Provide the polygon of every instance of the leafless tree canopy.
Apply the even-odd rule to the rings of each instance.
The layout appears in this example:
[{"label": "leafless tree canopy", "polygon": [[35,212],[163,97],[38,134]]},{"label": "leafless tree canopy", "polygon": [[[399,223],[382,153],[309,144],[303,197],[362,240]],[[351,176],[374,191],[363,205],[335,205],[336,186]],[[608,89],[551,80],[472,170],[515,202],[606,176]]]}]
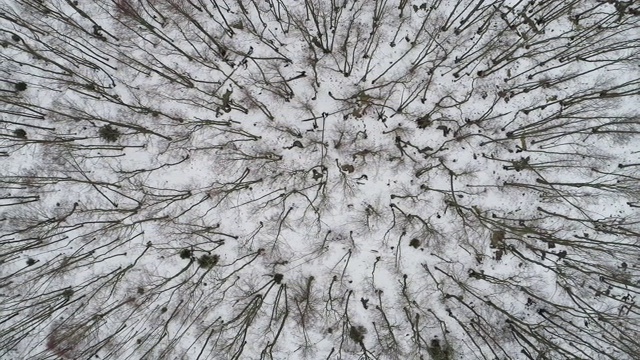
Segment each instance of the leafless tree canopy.
[{"label": "leafless tree canopy", "polygon": [[640,353],[640,145],[640,3],[623,0],[424,0],[0,0],[0,359],[546,359],[639,359]]}]

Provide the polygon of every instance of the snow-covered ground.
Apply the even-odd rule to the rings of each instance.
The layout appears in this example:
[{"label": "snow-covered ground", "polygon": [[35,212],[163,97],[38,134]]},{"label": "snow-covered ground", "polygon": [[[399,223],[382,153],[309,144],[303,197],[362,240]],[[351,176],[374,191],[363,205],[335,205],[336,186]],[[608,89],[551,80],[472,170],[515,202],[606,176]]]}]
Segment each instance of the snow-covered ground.
[{"label": "snow-covered ground", "polygon": [[636,297],[640,291],[640,175],[639,171],[640,6],[632,1],[553,1],[223,0],[0,0],[0,359],[504,359],[639,359],[640,319]]}]

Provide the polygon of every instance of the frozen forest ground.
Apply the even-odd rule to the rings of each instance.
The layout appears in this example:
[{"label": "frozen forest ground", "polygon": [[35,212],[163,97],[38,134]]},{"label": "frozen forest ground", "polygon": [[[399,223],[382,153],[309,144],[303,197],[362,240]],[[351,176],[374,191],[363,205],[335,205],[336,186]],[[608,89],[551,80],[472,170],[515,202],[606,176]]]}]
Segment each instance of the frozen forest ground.
[{"label": "frozen forest ground", "polygon": [[640,4],[632,1],[572,0],[561,1],[373,0],[0,0],[0,359],[10,359],[594,359],[640,359],[640,25]]}]

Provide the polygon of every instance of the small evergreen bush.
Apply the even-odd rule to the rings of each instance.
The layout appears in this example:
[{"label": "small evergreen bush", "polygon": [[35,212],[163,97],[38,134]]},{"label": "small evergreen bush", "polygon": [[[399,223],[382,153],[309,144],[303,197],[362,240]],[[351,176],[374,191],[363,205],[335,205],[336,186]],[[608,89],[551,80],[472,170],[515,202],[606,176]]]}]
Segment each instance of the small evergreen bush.
[{"label": "small evergreen bush", "polygon": [[116,142],[119,138],[121,135],[120,131],[116,128],[111,127],[111,125],[105,125],[100,128],[99,133],[100,137],[107,142]]}]

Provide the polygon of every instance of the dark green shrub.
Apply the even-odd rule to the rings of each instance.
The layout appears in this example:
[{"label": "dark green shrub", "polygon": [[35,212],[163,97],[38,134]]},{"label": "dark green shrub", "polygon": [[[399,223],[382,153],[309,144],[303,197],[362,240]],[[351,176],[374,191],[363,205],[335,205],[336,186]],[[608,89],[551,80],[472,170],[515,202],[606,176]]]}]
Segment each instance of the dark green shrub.
[{"label": "dark green shrub", "polygon": [[191,250],[187,249],[184,249],[180,251],[180,258],[183,259],[189,259],[192,255],[192,254]]},{"label": "dark green shrub", "polygon": [[67,299],[71,298],[74,294],[74,290],[70,288],[67,289],[66,289],[62,292],[62,296],[66,298]]},{"label": "dark green shrub", "polygon": [[207,269],[211,268],[217,264],[219,259],[219,256],[214,254],[215,255],[207,255],[205,254],[200,257],[197,261],[198,261],[198,265],[202,268],[206,268]]},{"label": "dark green shrub", "polygon": [[450,347],[447,343],[441,344],[440,339],[432,339],[430,345],[427,349],[427,351],[433,360],[453,360],[453,353]]},{"label": "dark green shrub", "polygon": [[361,343],[364,339],[365,334],[366,335],[367,331],[365,327],[363,326],[351,326],[350,330],[349,335],[350,338],[357,343]]},{"label": "dark green shrub", "polygon": [[281,283],[283,279],[283,274],[278,274],[280,273],[273,275],[274,281],[275,283],[280,284],[281,284]]},{"label": "dark green shrub", "polygon": [[429,115],[424,115],[426,116],[421,117],[416,120],[417,125],[419,129],[424,129],[430,126],[431,126],[432,123],[429,118]]},{"label": "dark green shrub", "polygon": [[23,129],[17,129],[13,131],[13,133],[16,137],[20,138],[25,139],[27,138],[27,134],[25,130]]},{"label": "dark green shrub", "polygon": [[121,135],[120,131],[116,128],[111,127],[111,125],[105,125],[100,128],[99,133],[100,137],[104,140],[108,142],[116,142],[119,138]]}]

